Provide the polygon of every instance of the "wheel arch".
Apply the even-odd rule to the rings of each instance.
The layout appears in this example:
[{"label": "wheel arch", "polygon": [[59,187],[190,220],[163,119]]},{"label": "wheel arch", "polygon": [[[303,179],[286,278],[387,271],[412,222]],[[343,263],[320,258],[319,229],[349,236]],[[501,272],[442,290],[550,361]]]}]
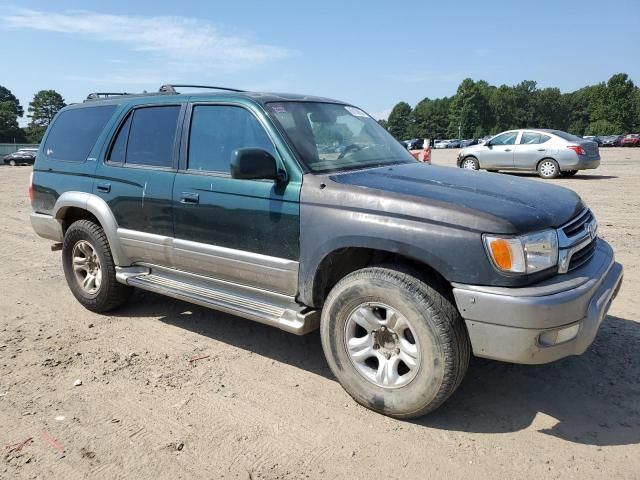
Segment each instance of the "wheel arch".
[{"label": "wheel arch", "polygon": [[388,246],[377,245],[336,247],[325,254],[318,262],[312,273],[304,284],[302,294],[305,301],[310,303],[312,307],[320,308],[323,304],[331,289],[345,276],[357,270],[371,266],[383,264],[390,265],[397,265],[399,270],[410,271],[423,280],[434,283],[443,291],[451,291],[451,286],[439,268],[432,266],[435,264],[441,267],[436,259],[432,258],[426,261]]},{"label": "wheel arch", "polygon": [[458,167],[462,167],[461,166],[465,159],[471,158],[475,159],[478,164],[478,167],[481,168],[480,163],[480,162],[477,156],[471,153],[465,155],[458,160]]},{"label": "wheel arch", "polygon": [[88,219],[95,220],[104,231],[107,237],[113,258],[116,265],[121,266],[129,265],[130,261],[122,249],[117,231],[118,225],[114,215],[106,202],[101,198],[95,195],[84,192],[72,192],[64,192],[57,200],[52,213],[53,217],[61,223],[63,234],[72,222],[81,219]]}]

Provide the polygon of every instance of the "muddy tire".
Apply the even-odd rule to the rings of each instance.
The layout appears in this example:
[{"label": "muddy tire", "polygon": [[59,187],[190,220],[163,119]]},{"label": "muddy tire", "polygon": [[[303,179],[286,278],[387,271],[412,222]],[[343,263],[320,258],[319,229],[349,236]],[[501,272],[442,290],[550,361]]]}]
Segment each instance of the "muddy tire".
[{"label": "muddy tire", "polygon": [[88,310],[99,313],[108,311],[118,307],[127,301],[131,293],[132,288],[117,282],[114,262],[111,253],[106,235],[100,226],[89,220],[80,220],[73,223],[67,230],[65,234],[62,251],[63,268],[68,285],[76,299]]},{"label": "muddy tire", "polygon": [[398,269],[394,266],[382,266],[362,269],[347,275],[330,292],[323,308],[321,323],[321,340],[329,366],[343,387],[358,403],[377,412],[397,418],[415,418],[431,412],[443,403],[459,386],[467,370],[471,349],[464,322],[450,299],[444,292],[422,280],[411,270]]}]

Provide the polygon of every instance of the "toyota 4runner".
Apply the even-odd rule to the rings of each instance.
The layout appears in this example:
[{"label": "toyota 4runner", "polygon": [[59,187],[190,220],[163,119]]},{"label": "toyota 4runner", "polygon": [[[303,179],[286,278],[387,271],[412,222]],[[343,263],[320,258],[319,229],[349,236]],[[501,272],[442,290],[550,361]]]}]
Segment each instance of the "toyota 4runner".
[{"label": "toyota 4runner", "polygon": [[301,335],[318,328],[329,366],[346,391],[359,403],[387,415],[408,419],[432,411],[451,395],[463,379],[471,355],[510,362],[539,364],[582,353],[592,342],[622,282],[623,271],[608,243],[598,237],[595,216],[573,191],[535,181],[434,166],[417,161],[372,118],[355,106],[323,98],[217,89],[204,93],[180,94],[168,84],[154,94],[91,94],[84,103],[63,108],[49,127],[37,156],[30,186],[32,228],[62,251],[62,264],[69,288],[81,304],[93,312],[106,312],[123,304],[135,287],[240,316]]}]

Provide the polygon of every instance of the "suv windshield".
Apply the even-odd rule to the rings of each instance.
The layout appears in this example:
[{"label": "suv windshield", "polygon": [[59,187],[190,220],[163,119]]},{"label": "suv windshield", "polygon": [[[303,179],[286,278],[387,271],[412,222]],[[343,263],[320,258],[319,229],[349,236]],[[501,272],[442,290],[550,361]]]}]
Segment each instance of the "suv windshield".
[{"label": "suv windshield", "polygon": [[301,158],[313,172],[323,172],[347,169],[355,169],[401,163],[417,162],[406,149],[372,118],[358,108],[339,104],[311,102],[292,102],[267,103],[267,111],[283,129]]}]

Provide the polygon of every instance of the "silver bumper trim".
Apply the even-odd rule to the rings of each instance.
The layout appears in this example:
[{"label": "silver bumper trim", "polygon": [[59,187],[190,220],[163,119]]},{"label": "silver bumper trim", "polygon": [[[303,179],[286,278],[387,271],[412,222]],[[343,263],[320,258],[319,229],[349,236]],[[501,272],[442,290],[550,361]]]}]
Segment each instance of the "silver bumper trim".
[{"label": "silver bumper trim", "polygon": [[[623,267],[614,261],[612,248],[605,242],[601,240],[593,259],[586,265],[566,275],[557,276],[540,286],[515,289],[488,287],[477,288],[455,285],[453,292],[460,312],[465,320],[475,355],[488,358],[518,363],[546,363],[570,355],[581,354],[592,343],[613,299],[619,290],[623,276]],[[552,346],[543,346],[537,341],[541,333],[577,323],[581,326],[576,337],[565,343]]]}]

